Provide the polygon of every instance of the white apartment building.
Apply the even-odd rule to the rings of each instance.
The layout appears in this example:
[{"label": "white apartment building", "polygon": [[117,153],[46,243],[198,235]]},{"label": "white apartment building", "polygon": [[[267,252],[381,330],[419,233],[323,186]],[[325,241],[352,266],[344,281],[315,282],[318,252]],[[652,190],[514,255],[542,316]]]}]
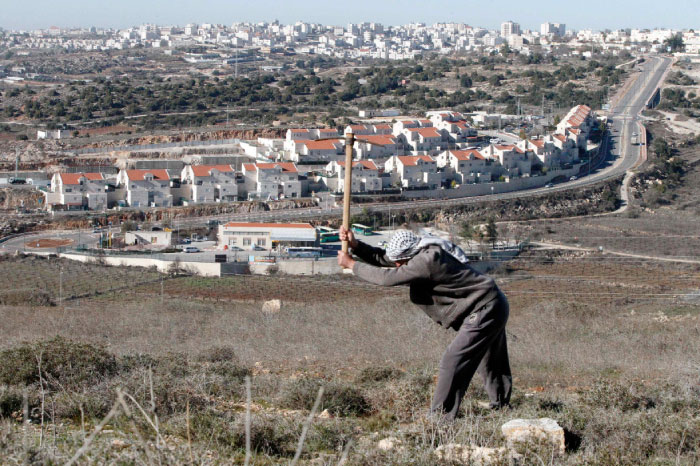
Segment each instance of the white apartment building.
[{"label": "white apartment building", "polygon": [[183,168],[181,175],[181,182],[185,185],[189,186],[191,190],[191,196],[189,201],[193,203],[206,203],[234,201],[238,199],[238,192],[237,179],[235,169],[232,165],[188,165]]},{"label": "white apartment building", "polygon": [[108,180],[102,173],[58,173],[53,175],[51,182],[50,191],[45,193],[46,204],[47,210],[56,210],[60,209],[71,210],[77,209],[104,210],[108,208],[108,196],[107,192]]},{"label": "white apartment building", "polygon": [[434,158],[428,155],[419,155],[417,156],[394,156],[389,158],[385,164],[385,172],[391,174],[393,184],[406,189],[424,188],[431,189],[436,189],[442,184],[442,174],[438,172],[437,162]]},{"label": "white apartment building", "polygon": [[[379,192],[382,190],[382,182],[379,176],[379,170],[376,164],[370,160],[361,160],[352,162],[351,185],[351,192],[356,193]],[[330,191],[340,193],[344,192],[345,161],[332,161],[326,167],[325,183]]]},{"label": "white apartment building", "polygon": [[566,33],[566,25],[562,23],[551,23],[547,22],[542,24],[540,30],[541,35],[544,36],[564,37]]},{"label": "white apartment building", "polygon": [[399,138],[392,135],[380,134],[373,134],[359,137],[354,143],[355,157],[360,160],[365,159],[381,158],[403,153],[403,145]]},{"label": "white apartment building", "polygon": [[535,156],[532,151],[526,151],[514,145],[494,145],[493,144],[484,148],[481,152],[485,157],[496,160],[500,167],[500,173],[494,170],[494,175],[501,175],[512,177],[522,176],[531,174],[533,160]]},{"label": "white apartment building", "polygon": [[402,131],[403,141],[408,150],[415,152],[421,152],[426,153],[440,150],[447,146],[448,142],[447,135],[444,130],[440,130],[431,126],[429,127],[407,128]]},{"label": "white apartment building", "polygon": [[487,158],[477,150],[449,150],[443,152],[436,157],[437,166],[443,170],[445,180],[453,180],[460,184],[482,182],[491,180],[491,174],[493,170],[493,161]]},{"label": "white apartment building", "polygon": [[344,141],[339,138],[337,139],[313,140],[297,140],[285,141],[285,150],[287,158],[295,163],[302,163],[338,160],[344,156]]},{"label": "white apartment building", "polygon": [[501,24],[501,35],[503,38],[507,38],[512,35],[521,35],[520,25],[512,21],[508,21]]},{"label": "white apartment building", "polygon": [[248,199],[276,200],[282,198],[298,198],[302,196],[302,188],[297,167],[294,163],[285,162],[283,163],[249,163],[243,164],[243,174],[245,181],[245,186]]},{"label": "white apartment building", "polygon": [[170,183],[171,177],[167,170],[163,169],[143,170],[126,170],[122,169],[117,176],[117,182],[118,186],[126,190],[126,202],[128,206],[135,207],[169,207],[173,205],[173,198],[170,188]]}]

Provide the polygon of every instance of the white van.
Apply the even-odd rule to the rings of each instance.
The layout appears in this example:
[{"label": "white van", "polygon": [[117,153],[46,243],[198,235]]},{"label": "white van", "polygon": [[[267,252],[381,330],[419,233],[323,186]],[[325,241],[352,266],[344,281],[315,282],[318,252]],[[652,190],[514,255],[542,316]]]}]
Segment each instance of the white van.
[{"label": "white van", "polygon": [[197,253],[202,251],[197,247],[193,246],[192,246],[187,246],[183,248],[183,252],[188,253]]}]

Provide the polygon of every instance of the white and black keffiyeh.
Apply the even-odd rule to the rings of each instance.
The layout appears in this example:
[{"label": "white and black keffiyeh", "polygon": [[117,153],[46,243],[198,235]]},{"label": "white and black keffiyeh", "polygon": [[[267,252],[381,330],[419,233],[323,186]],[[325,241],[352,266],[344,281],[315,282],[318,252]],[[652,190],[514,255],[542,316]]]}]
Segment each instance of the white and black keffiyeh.
[{"label": "white and black keffiyeh", "polygon": [[387,247],[387,256],[389,260],[396,261],[411,259],[423,249],[432,245],[436,245],[452,256],[461,263],[468,264],[468,259],[465,253],[460,247],[449,241],[430,235],[422,236],[416,236],[413,232],[405,230],[399,230],[392,236]]}]

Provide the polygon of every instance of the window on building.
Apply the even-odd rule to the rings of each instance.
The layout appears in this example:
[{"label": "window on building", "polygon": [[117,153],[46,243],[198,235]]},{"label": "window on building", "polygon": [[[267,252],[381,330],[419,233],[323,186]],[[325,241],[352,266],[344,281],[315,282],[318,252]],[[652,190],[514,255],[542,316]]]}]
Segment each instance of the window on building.
[{"label": "window on building", "polygon": [[246,246],[250,246],[251,244],[251,238],[243,238],[243,245]]},{"label": "window on building", "polygon": [[265,246],[266,244],[266,239],[264,238],[258,238],[256,243],[257,243],[258,246]]}]

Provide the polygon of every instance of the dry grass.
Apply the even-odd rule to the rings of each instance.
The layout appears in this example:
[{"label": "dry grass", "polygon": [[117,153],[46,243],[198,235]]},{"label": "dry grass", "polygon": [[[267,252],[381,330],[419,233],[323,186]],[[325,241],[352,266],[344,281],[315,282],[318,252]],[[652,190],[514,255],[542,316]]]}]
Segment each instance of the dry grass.
[{"label": "dry grass", "polygon": [[[252,374],[252,464],[286,463],[293,458],[306,417],[320,385],[327,389],[320,406],[333,414],[330,419],[314,419],[309,427],[301,462],[316,458],[335,465],[351,441],[349,464],[436,464],[435,446],[452,442],[501,447],[500,425],[515,417],[552,417],[567,428],[569,449],[564,457],[553,457],[545,445],[535,445],[524,454],[536,464],[541,457],[546,464],[641,464],[656,461],[692,464],[698,453],[698,364],[693,355],[699,354],[698,301],[687,293],[700,284],[691,270],[649,263],[629,264],[588,256],[530,253],[495,272],[510,300],[509,345],[515,382],[512,411],[494,412],[481,410],[474,401],[486,399],[478,381],[469,389],[463,419],[446,428],[425,418],[440,355],[453,333],[440,329],[408,302],[406,290],[383,290],[351,280],[320,279],[314,296],[311,279],[301,278],[296,287],[289,277],[240,277],[224,280],[184,277],[171,280],[161,303],[159,284],[137,286],[131,293],[107,293],[58,306],[0,306],[3,358],[24,371],[25,381],[0,380],[0,423],[0,452],[15,461],[64,462],[82,446],[82,418],[88,433],[112,408],[119,386],[135,399],[157,423],[163,442],[133,404],[130,417],[120,410],[79,461],[140,462],[186,463],[219,464],[242,462],[245,456],[245,375]],[[42,384],[33,377],[34,353],[50,351],[53,342],[21,346],[23,341],[44,340],[59,335],[101,346],[116,358],[116,366],[82,364],[89,373],[65,379],[62,362],[47,360]],[[289,299],[278,314],[264,315],[256,295],[232,299],[267,285]],[[87,362],[109,360],[99,351],[78,345],[74,353]],[[377,451],[376,443],[387,435],[401,439],[403,448],[388,452]],[[32,421],[24,444],[21,408],[25,391]],[[43,443],[39,449],[41,387],[45,396]],[[332,301],[323,297],[340,288],[353,290]],[[93,274],[116,269],[90,265]],[[51,262],[31,262],[37,271]],[[224,291],[212,297],[218,283]]]}]

